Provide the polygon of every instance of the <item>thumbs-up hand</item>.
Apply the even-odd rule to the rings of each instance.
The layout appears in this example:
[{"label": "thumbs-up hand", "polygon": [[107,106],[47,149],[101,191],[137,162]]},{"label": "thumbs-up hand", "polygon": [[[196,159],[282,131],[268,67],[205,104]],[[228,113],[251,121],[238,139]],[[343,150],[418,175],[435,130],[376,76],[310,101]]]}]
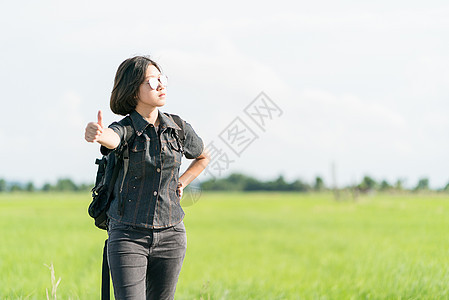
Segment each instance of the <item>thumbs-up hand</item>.
[{"label": "thumbs-up hand", "polygon": [[86,127],[85,134],[85,138],[87,142],[97,142],[103,132],[102,114],[101,109],[98,113],[98,118],[97,122],[89,122]]},{"label": "thumbs-up hand", "polygon": [[98,112],[98,117],[97,115],[98,121],[99,122],[97,122],[100,127],[103,128],[102,117],[102,112],[100,109]]}]

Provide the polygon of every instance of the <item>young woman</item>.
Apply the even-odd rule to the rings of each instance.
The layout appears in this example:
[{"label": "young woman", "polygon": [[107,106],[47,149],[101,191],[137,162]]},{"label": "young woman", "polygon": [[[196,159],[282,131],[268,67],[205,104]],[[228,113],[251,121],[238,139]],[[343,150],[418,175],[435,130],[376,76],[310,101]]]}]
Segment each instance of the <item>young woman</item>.
[{"label": "young woman", "polygon": [[[115,113],[126,117],[119,122],[114,122],[107,128],[103,128],[101,111],[98,112],[98,121],[88,123],[85,133],[85,139],[89,142],[96,142],[109,149],[115,149],[121,146],[129,135],[126,130],[131,124],[133,132],[128,142],[129,148],[129,166],[125,173],[122,168],[117,178],[111,204],[108,213],[108,258],[116,299],[173,299],[179,275],[186,251],[186,233],[183,221],[184,213],[180,205],[180,200],[184,188],[204,170],[210,160],[204,149],[203,142],[190,125],[181,119],[176,120],[172,115],[160,112],[158,108],[165,104],[167,92],[167,79],[156,62],[145,56],[138,56],[126,60],[120,65],[117,71],[110,101],[111,110]],[[179,171],[182,155],[193,160],[187,170],[179,177]],[[184,133],[184,139],[180,138],[182,129]]]}]

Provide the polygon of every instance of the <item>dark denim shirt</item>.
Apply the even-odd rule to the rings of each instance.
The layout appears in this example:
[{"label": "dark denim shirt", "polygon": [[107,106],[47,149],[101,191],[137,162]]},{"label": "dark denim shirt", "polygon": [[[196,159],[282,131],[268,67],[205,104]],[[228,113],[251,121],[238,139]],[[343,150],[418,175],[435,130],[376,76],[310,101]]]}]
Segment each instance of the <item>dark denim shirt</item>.
[{"label": "dark denim shirt", "polygon": [[[129,167],[125,178],[121,195],[124,206],[123,215],[118,214],[119,191],[122,181],[124,172],[121,170],[117,179],[113,197],[108,213],[108,217],[116,222],[137,227],[152,228],[166,228],[181,222],[185,214],[180,205],[180,199],[177,193],[177,187],[182,156],[181,147],[175,137],[176,131],[180,129],[171,116],[165,114],[159,111],[159,124],[157,133],[154,126],[146,121],[138,112],[134,111],[125,118],[130,118],[135,134],[129,142]],[[186,158],[193,159],[199,156],[203,151],[203,141],[195,132],[189,123],[183,121],[185,134],[184,153]],[[109,127],[119,135],[122,143],[124,139],[123,120],[112,123]]]}]

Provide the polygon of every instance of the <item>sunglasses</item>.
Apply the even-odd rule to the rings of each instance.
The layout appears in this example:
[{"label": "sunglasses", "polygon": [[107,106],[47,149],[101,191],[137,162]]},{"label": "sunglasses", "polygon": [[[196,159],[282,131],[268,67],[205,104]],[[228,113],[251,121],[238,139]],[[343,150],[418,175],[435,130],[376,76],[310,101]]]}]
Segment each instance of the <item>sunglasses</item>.
[{"label": "sunglasses", "polygon": [[150,85],[151,89],[152,89],[156,90],[159,86],[160,84],[164,86],[165,87],[167,87],[168,81],[168,77],[165,75],[161,74],[158,79],[153,77],[151,78],[147,81],[146,82]]}]

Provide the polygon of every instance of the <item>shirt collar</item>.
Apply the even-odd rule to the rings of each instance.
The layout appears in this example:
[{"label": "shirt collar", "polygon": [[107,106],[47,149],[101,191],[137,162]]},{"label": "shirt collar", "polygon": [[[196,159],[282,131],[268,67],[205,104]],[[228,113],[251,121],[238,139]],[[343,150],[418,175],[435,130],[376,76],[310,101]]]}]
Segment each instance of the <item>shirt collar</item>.
[{"label": "shirt collar", "polygon": [[[132,123],[137,135],[140,136],[150,124],[136,111],[134,110],[130,113],[130,117],[132,121]],[[161,131],[164,131],[167,127],[179,130],[181,129],[174,121],[170,115],[163,113],[162,112],[158,110],[159,126],[161,127]]]}]

